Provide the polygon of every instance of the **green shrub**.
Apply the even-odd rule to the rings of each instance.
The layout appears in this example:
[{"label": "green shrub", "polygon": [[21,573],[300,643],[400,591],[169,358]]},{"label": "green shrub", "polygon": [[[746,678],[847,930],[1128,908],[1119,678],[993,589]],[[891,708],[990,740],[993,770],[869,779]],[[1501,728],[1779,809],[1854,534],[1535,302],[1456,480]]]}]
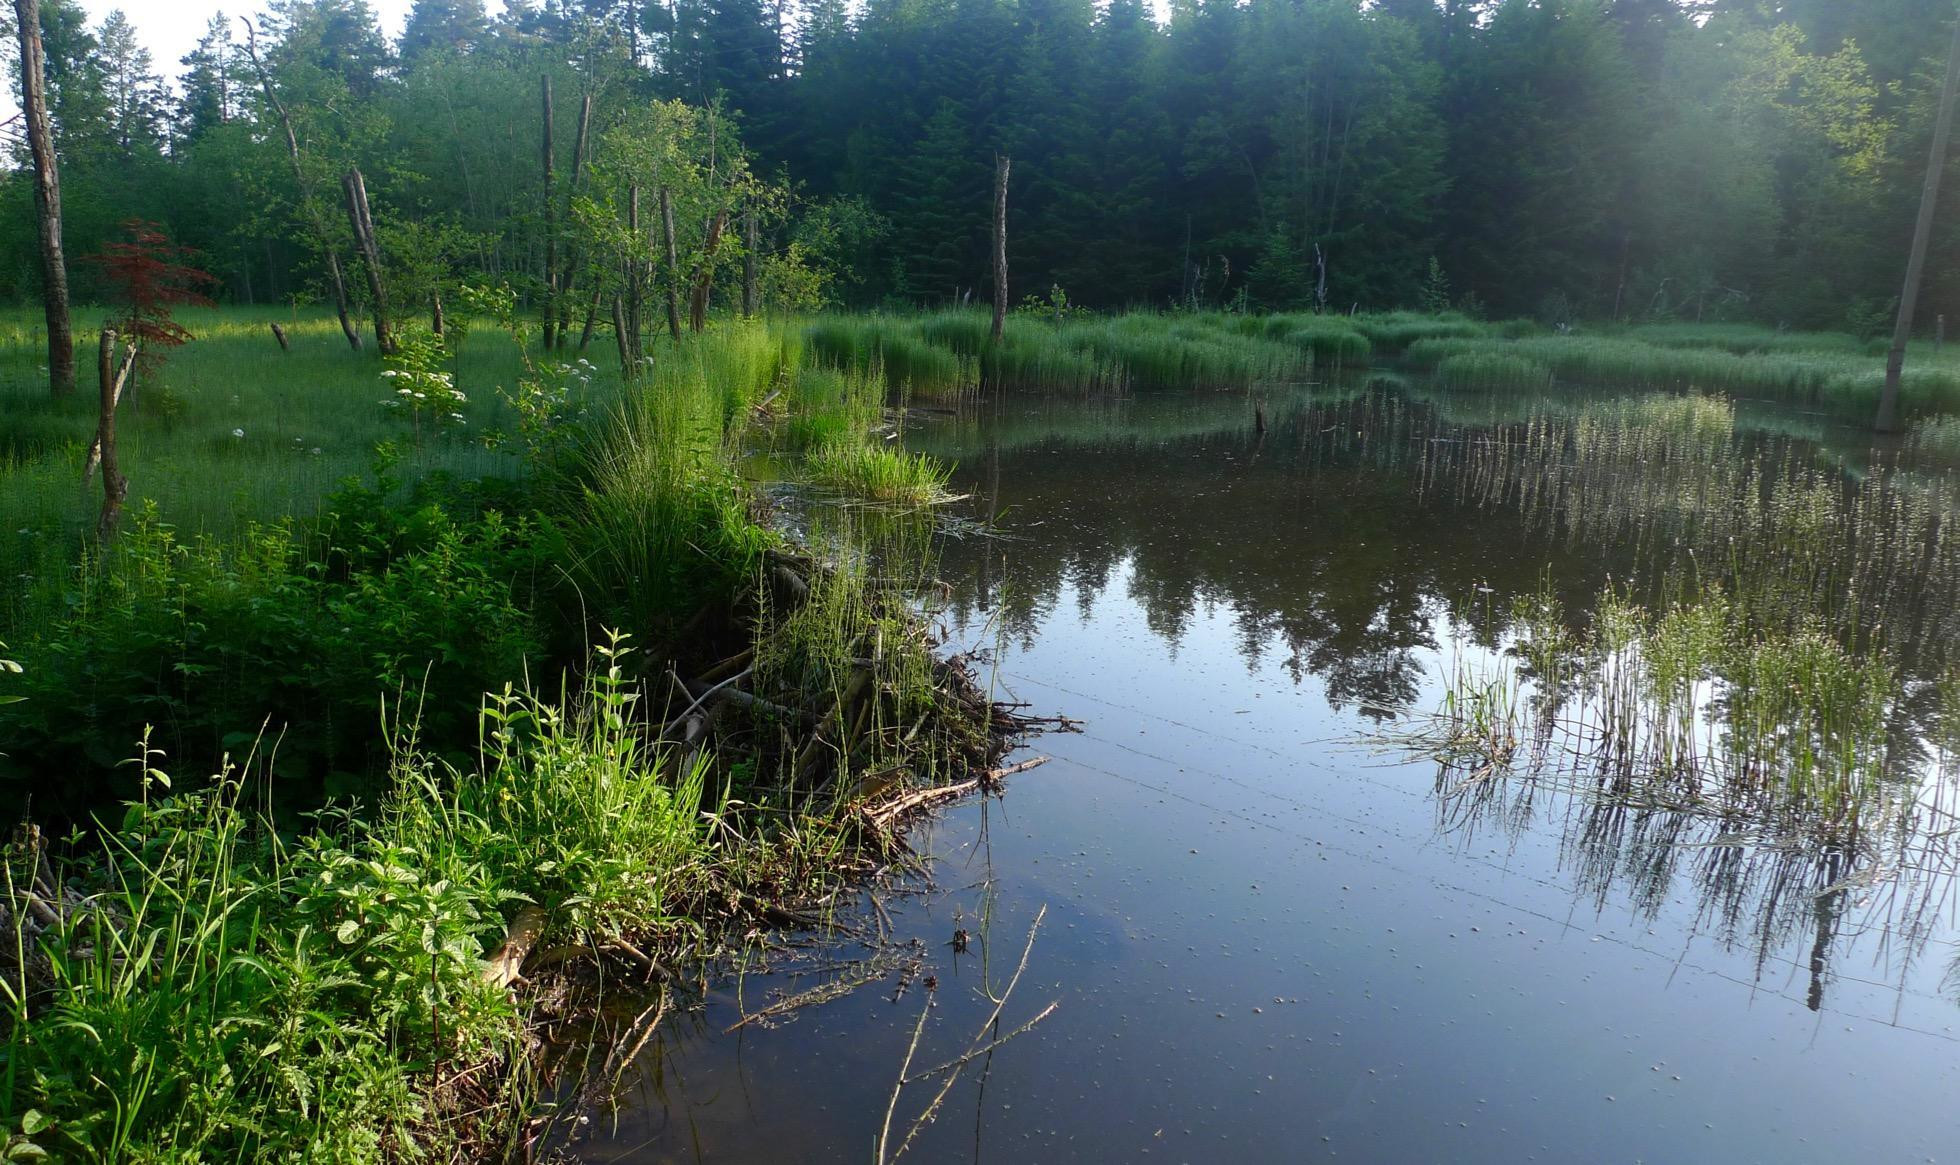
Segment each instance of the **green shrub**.
[{"label": "green shrub", "polygon": [[[229,544],[205,537],[184,542],[149,509],[138,513],[116,548],[81,567],[63,613],[20,644],[22,700],[0,708],[0,733],[9,755],[0,762],[0,794],[17,807],[33,794],[36,814],[73,814],[132,795],[134,778],[122,765],[122,747],[155,725],[157,746],[182,764],[215,768],[224,755],[244,755],[263,734],[269,770],[281,780],[280,803],[304,804],[325,792],[355,791],[386,758],[379,731],[381,700],[420,693],[428,739],[452,748],[474,738],[473,693],[518,676],[543,643],[517,592],[550,562],[550,538],[533,523],[490,514],[464,521],[433,505],[396,513],[369,491],[351,491],[342,497],[343,514],[325,524],[313,553],[286,523],[256,528]],[[39,778],[64,773],[59,785]]]}]

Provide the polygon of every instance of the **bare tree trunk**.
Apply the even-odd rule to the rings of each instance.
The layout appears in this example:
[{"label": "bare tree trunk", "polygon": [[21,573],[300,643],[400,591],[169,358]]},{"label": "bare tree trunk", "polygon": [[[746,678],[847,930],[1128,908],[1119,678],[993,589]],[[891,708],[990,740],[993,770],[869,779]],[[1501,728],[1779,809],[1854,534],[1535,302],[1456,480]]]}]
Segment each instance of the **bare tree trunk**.
[{"label": "bare tree trunk", "polygon": [[548,351],[556,347],[558,311],[558,262],[552,81],[548,74],[542,77],[542,150],[545,248],[544,269],[546,300],[544,305],[543,348]]},{"label": "bare tree trunk", "polygon": [[397,349],[389,327],[387,303],[381,256],[374,230],[364,179],[357,167],[349,170],[343,178],[343,187],[352,231],[365,268],[371,297],[377,348],[384,355],[393,355]]},{"label": "bare tree trunk", "polygon": [[753,318],[758,312],[759,278],[759,216],[752,202],[744,210],[744,244],[742,302],[742,313],[745,318]]},{"label": "bare tree trunk", "polygon": [[635,245],[628,249],[625,274],[625,296],[624,323],[629,335],[626,350],[631,352],[636,368],[642,351],[642,314],[644,266],[635,253],[640,236],[640,186],[634,184],[629,186],[628,209],[628,232]]},{"label": "bare tree trunk", "polygon": [[630,381],[636,377],[638,370],[629,338],[628,324],[620,295],[615,295],[612,299],[611,306],[612,318],[617,344],[619,360],[623,378]]},{"label": "bare tree trunk", "polygon": [[679,273],[676,234],[672,203],[669,188],[662,186],[659,193],[664,243],[666,274],[666,308],[671,337],[676,344],[680,341],[681,333],[678,305],[678,289]]},{"label": "bare tree trunk", "polygon": [[278,116],[283,127],[302,208],[323,254],[339,321],[344,335],[353,349],[360,350],[363,344],[358,331],[351,319],[344,275],[321,209],[305,170],[296,133],[288,110],[275,94],[270,76],[256,50],[256,30],[250,20],[240,18],[247,32],[247,49],[267,100]]},{"label": "bare tree trunk", "polygon": [[698,334],[704,330],[713,280],[714,264],[729,213],[725,209],[717,212],[707,228],[702,255],[697,264],[690,301],[689,319],[691,332]]},{"label": "bare tree trunk", "polygon": [[288,353],[290,352],[289,338],[282,327],[275,321],[270,324],[271,330],[282,351]]},{"label": "bare tree trunk", "polygon": [[1880,432],[1892,432],[1898,428],[1898,400],[1907,345],[1909,340],[1943,174],[1948,156],[1956,93],[1960,88],[1960,17],[1956,21],[1923,191],[1892,343],[1888,356],[1886,378],[1874,426]]},{"label": "bare tree trunk", "polygon": [[588,348],[595,331],[595,322],[601,300],[601,291],[596,287],[593,291],[585,313],[578,348],[581,353]]},{"label": "bare tree trunk", "polygon": [[23,109],[32,159],[42,265],[44,310],[48,334],[50,387],[53,397],[72,395],[77,385],[63,240],[58,168],[45,92],[45,66],[39,15],[39,0],[14,0],[21,51]]},{"label": "bare tree trunk", "polygon": [[[560,286],[560,307],[558,325],[558,345],[562,349],[569,338],[571,306],[580,259],[576,235],[567,245]],[[575,197],[580,188],[587,157],[592,99],[591,93],[583,95],[575,140],[575,146],[569,182],[570,193]]]},{"label": "bare tree trunk", "polygon": [[1009,292],[1006,240],[1007,195],[1011,161],[1006,155],[997,155],[992,223],[992,254],[994,303],[991,335],[993,342],[998,343],[1003,339]]},{"label": "bare tree trunk", "polygon": [[446,329],[446,318],[440,290],[431,291],[431,325],[433,334],[439,339],[445,338]]},{"label": "bare tree trunk", "polygon": [[100,336],[98,351],[99,409],[98,430],[84,476],[98,463],[102,472],[103,499],[98,522],[97,537],[105,542],[114,536],[128,491],[128,481],[120,471],[116,438],[116,414],[125,384],[135,363],[136,346],[132,343],[119,371],[116,362],[117,336],[113,329],[104,328]]}]

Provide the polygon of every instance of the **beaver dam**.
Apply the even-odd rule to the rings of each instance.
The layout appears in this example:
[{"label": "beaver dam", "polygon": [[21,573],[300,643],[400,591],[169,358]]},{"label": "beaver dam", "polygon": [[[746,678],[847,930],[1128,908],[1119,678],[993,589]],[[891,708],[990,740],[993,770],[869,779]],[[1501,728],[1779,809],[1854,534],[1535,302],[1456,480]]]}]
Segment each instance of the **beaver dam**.
[{"label": "beaver dam", "polygon": [[618,1110],[569,1142],[589,1161],[1060,1161],[1933,1159],[1952,1147],[1960,1072],[1960,947],[1953,917],[1960,757],[1960,548],[1949,528],[1957,484],[1935,441],[1872,450],[1869,436],[1796,406],[1676,392],[1444,391],[1425,378],[1327,376],[1314,385],[1229,391],[993,392],[906,420],[907,447],[958,465],[946,488],[966,496],[936,539],[945,631],[1004,702],[1073,726],[1037,742],[1054,761],[915,829],[924,872],[840,899],[832,929],[766,940],[640,1049]]}]

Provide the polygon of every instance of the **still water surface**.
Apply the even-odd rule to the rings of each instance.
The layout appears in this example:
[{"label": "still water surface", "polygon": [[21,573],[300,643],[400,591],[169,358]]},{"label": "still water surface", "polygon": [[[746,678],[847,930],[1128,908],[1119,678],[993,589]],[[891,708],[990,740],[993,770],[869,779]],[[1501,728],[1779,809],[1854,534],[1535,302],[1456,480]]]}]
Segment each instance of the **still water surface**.
[{"label": "still water surface", "polygon": [[[942,553],[952,643],[990,650],[1000,696],[1082,720],[1082,730],[1033,742],[1053,763],[1014,778],[1004,799],[961,804],[915,832],[933,885],[878,894],[911,966],[780,1024],[723,1031],[779,991],[808,988],[869,948],[839,939],[799,972],[748,975],[662,1030],[615,1124],[581,1143],[586,1161],[869,1162],[926,992],[924,975],[938,980],[915,1068],[958,1057],[991,1007],[979,990],[1010,975],[1038,910],[1047,912],[1002,1030],[1058,1001],[1055,1014],[969,1071],[906,1155],[923,1162],[1936,1161],[1960,1155],[1960,971],[1945,865],[1870,872],[1819,897],[1820,877],[1732,836],[1520,781],[1493,783],[1472,801],[1440,794],[1437,766],[1370,742],[1390,708],[1434,706],[1452,653],[1475,648],[1480,613],[1548,587],[1579,611],[1610,581],[1639,576],[1639,549],[1446,489],[1435,459],[1480,429],[1392,392],[1276,395],[1261,438],[1242,395],[1172,395],[1128,401],[1003,400],[914,428],[909,443],[959,462],[956,484],[1001,536],[949,538]],[[907,1087],[893,1118],[894,1147],[939,1083]],[[1832,461],[1827,445],[1797,439],[1800,459]],[[1774,427],[1829,433],[1816,421],[1783,414]]]}]

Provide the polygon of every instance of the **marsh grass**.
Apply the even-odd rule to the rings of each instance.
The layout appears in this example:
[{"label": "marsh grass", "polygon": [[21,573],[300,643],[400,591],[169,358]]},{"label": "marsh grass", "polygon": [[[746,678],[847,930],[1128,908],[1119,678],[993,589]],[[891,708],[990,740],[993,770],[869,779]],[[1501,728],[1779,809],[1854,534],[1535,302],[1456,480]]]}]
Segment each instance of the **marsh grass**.
[{"label": "marsh grass", "polygon": [[1209,314],[1166,316],[1136,313],[1110,317],[1076,317],[1060,322],[1022,315],[1011,320],[1001,344],[992,344],[987,314],[973,311],[945,311],[922,316],[821,317],[806,332],[811,350],[821,364],[863,372],[880,367],[889,386],[932,395],[957,395],[989,384],[1012,388],[1083,392],[1119,392],[1130,388],[1221,387],[1300,377],[1313,367],[1313,350],[1266,334],[1264,327],[1245,328],[1242,317]]},{"label": "marsh grass", "polygon": [[[485,982],[483,959],[523,903],[548,910],[551,933],[591,944],[622,940],[657,949],[694,943],[695,927],[683,914],[731,856],[708,845],[702,764],[682,767],[644,744],[642,695],[623,673],[624,640],[605,643],[587,681],[554,697],[512,688],[483,702],[484,735],[475,767],[450,768],[419,754],[409,733],[396,737],[392,788],[372,812],[335,814],[296,836],[275,831],[254,809],[254,761],[196,790],[173,793],[153,751],[142,750],[146,793],[66,875],[92,894],[29,944],[16,915],[0,985],[8,1010],[8,1088],[0,1096],[0,1118],[17,1130],[31,1109],[43,1130],[29,1139],[58,1159],[151,1160],[280,1159],[375,1161],[435,1152],[486,1137],[482,1111],[527,1091],[529,1058],[514,997]],[[9,856],[10,907],[40,858],[16,848]]]},{"label": "marsh grass", "polygon": [[1466,352],[1444,358],[1436,368],[1437,382],[1453,390],[1480,389],[1511,389],[1530,390],[1548,387],[1552,378],[1550,369],[1536,360],[1503,352]]},{"label": "marsh grass", "polygon": [[[1634,338],[1577,334],[1511,340],[1438,338],[1419,340],[1408,349],[1407,359],[1420,367],[1436,368],[1454,359],[1508,356],[1534,361],[1550,369],[1560,381],[1593,386],[1670,387],[1764,395],[1860,411],[1875,407],[1884,377],[1882,361],[1863,353],[1839,348],[1803,349],[1792,346],[1740,355],[1719,346],[1666,346]],[[1907,367],[1902,394],[1908,408],[1921,413],[1960,410],[1960,366],[1921,360]]]}]

